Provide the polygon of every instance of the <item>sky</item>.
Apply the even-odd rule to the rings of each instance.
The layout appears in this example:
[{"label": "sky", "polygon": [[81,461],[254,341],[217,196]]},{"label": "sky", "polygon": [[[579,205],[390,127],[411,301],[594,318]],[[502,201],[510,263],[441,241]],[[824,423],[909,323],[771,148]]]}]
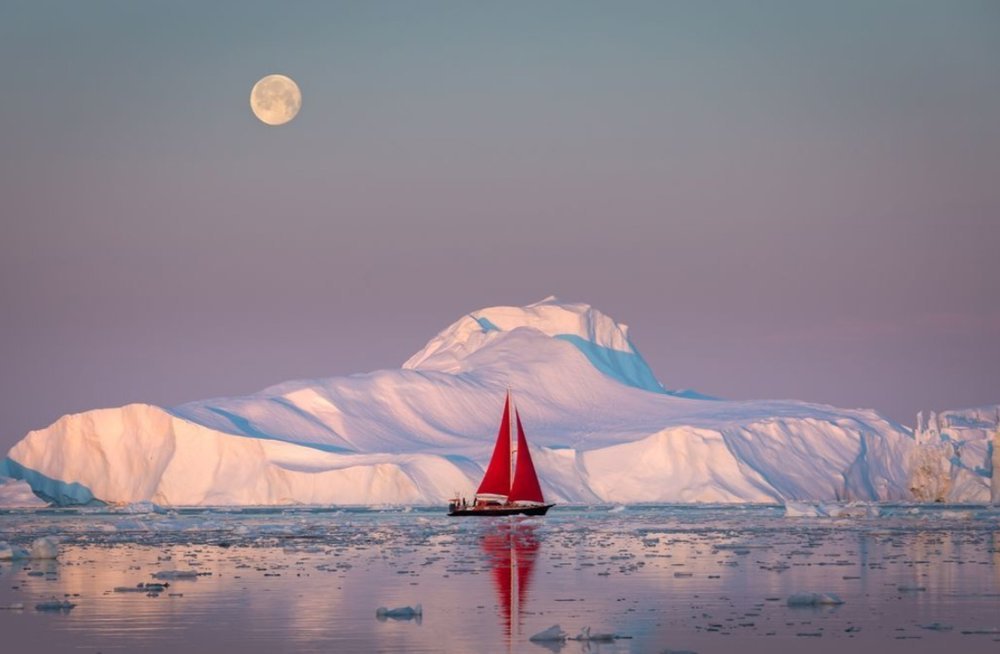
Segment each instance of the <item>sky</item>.
[{"label": "sky", "polygon": [[[911,426],[918,411],[1000,403],[1000,4],[993,1],[693,2],[248,2],[4,0],[0,13],[0,451],[64,414],[139,401],[168,407],[191,400],[248,393],[285,380],[334,376],[397,366],[461,315],[490,305],[524,305],[551,295],[592,305],[630,327],[633,341],[664,385],[735,399],[789,398],[873,409]],[[248,100],[253,83],[268,73],[286,73],[303,89],[302,111],[291,123],[271,128],[253,118]]]}]

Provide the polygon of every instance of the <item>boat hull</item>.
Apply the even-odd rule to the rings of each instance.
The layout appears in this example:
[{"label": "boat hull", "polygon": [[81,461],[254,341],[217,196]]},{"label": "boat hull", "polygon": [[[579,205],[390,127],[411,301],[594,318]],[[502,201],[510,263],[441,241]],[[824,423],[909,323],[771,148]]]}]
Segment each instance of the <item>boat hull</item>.
[{"label": "boat hull", "polygon": [[527,506],[508,506],[496,505],[480,507],[454,508],[448,511],[448,515],[457,517],[474,516],[484,517],[517,515],[540,516],[545,515],[554,504],[543,504],[545,505]]}]

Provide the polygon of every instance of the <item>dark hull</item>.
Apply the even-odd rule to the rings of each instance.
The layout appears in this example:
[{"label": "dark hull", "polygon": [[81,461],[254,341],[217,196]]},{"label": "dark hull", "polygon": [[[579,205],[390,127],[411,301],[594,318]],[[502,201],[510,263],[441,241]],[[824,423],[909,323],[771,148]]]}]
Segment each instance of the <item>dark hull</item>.
[{"label": "dark hull", "polygon": [[541,516],[545,514],[555,504],[545,504],[547,505],[529,506],[505,506],[495,505],[483,507],[471,507],[455,509],[451,509],[448,514],[450,516],[479,516],[483,517],[516,515]]}]

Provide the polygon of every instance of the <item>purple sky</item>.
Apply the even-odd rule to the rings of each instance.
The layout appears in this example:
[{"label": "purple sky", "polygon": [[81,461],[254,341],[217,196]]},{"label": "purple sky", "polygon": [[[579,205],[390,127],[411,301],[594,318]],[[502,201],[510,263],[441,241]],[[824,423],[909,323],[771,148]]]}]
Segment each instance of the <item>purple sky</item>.
[{"label": "purple sky", "polygon": [[[1000,6],[995,2],[462,2],[336,3],[6,2],[0,10],[0,216],[0,449],[67,413],[139,401],[163,405],[252,391],[287,379],[329,376],[396,366],[462,314],[488,305],[530,303],[550,294],[591,304],[632,327],[633,340],[664,384],[732,398],[792,398],[875,409],[912,426],[916,410],[1000,402]],[[253,82],[272,71],[295,77],[304,93],[302,113],[289,125],[270,129],[252,118],[247,101]]]}]

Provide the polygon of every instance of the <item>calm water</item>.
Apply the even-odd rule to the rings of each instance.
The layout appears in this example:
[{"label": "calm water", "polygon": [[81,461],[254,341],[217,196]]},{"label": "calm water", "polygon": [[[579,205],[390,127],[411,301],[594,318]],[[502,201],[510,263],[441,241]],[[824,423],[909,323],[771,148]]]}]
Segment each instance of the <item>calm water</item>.
[{"label": "calm water", "polygon": [[[0,512],[0,540],[27,546],[38,536],[57,535],[63,540],[58,561],[0,562],[0,608],[23,603],[24,610],[0,610],[3,651],[88,652],[439,652],[643,652],[817,651],[938,652],[947,647],[967,652],[1000,652],[1000,510],[983,507],[880,506],[874,519],[863,506],[846,518],[786,518],[781,507],[555,507],[545,519],[454,519],[436,510],[203,510],[133,513],[99,509]],[[544,648],[527,638],[555,624],[573,636],[584,628],[628,637],[605,643],[569,641]],[[114,590],[154,581],[153,573],[181,570],[198,576],[174,580],[158,596]],[[786,598],[800,592],[836,593],[845,601],[840,607],[790,608]],[[422,605],[422,617],[410,620],[376,619],[376,608]],[[68,599],[77,605],[68,612],[37,612],[35,604],[53,598]]]}]

